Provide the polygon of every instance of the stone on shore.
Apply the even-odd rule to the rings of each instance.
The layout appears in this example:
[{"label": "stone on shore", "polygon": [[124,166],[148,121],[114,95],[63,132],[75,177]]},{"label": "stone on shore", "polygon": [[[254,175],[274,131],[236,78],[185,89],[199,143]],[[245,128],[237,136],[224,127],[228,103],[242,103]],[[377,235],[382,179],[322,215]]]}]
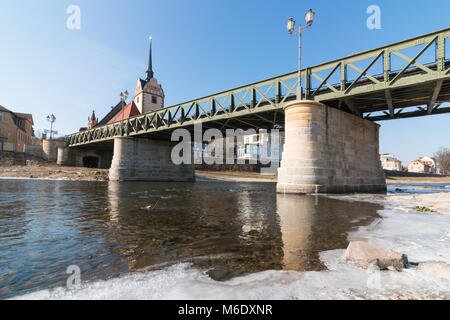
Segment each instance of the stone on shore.
[{"label": "stone on shore", "polygon": [[427,262],[422,262],[418,264],[417,270],[426,274],[445,279],[450,280],[450,263],[448,262],[444,262],[431,261]]},{"label": "stone on shore", "polygon": [[385,270],[391,267],[395,268],[398,271],[402,270],[406,265],[408,261],[407,256],[392,250],[387,249],[368,244],[368,243],[360,241],[351,241],[346,251],[345,258],[350,261],[360,266],[365,268],[370,267],[375,265],[381,270]]}]

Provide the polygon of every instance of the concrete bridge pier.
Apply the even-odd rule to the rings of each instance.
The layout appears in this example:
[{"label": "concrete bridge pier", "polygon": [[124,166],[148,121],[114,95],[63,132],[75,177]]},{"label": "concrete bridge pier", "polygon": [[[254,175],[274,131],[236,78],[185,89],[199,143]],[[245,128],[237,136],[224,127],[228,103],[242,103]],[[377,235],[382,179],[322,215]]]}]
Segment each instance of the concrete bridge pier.
[{"label": "concrete bridge pier", "polygon": [[304,100],[306,101],[294,101],[284,106],[285,116],[285,141],[284,150],[278,176],[277,192],[282,193],[307,194],[326,193],[369,192],[386,191],[386,183],[379,156],[379,125],[372,122],[314,101]]},{"label": "concrete bridge pier", "polygon": [[195,170],[193,164],[187,164],[175,165],[171,160],[172,148],[178,143],[168,141],[156,140],[145,138],[139,138],[119,137],[114,139],[114,153],[109,175],[110,181],[173,181],[182,182],[195,181]]}]

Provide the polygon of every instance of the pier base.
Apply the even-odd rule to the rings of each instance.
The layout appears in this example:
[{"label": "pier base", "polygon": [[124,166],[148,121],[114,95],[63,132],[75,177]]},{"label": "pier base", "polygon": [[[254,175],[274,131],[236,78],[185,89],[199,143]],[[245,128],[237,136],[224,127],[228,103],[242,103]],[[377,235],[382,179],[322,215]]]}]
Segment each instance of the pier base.
[{"label": "pier base", "polygon": [[176,181],[180,182],[195,181],[195,172],[193,164],[186,164],[176,165],[172,163],[171,158],[172,148],[178,143],[169,141],[155,140],[144,138],[125,138],[121,137],[114,139],[114,153],[109,176],[111,181]]},{"label": "pier base", "polygon": [[379,156],[379,125],[342,111],[313,101],[294,101],[284,106],[285,116],[285,141],[284,150],[278,176],[277,192],[282,193],[312,194],[319,193],[340,193],[386,191],[386,183]]}]

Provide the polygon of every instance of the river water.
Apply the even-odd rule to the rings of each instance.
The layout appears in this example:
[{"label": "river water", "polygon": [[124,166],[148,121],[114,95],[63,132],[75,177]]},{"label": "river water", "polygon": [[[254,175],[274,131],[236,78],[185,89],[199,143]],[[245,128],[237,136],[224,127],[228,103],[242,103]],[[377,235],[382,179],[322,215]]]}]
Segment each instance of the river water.
[{"label": "river water", "polygon": [[0,299],[8,298],[49,288],[64,287],[69,276],[66,272],[69,266],[75,265],[80,267],[82,282],[114,278],[138,270],[147,268],[158,270],[182,262],[190,262],[193,267],[204,271],[212,279],[222,281],[246,274],[267,270],[292,270],[305,271],[326,269],[319,258],[319,252],[347,247],[347,234],[379,217],[377,213],[382,205],[359,202],[350,202],[318,196],[277,195],[275,183],[248,183],[203,181],[191,183],[91,182],[30,180],[0,180]]}]

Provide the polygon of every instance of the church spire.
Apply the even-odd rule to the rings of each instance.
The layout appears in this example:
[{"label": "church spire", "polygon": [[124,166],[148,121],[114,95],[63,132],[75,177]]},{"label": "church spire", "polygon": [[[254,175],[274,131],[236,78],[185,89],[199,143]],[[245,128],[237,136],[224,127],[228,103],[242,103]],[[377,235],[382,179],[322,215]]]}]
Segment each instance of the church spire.
[{"label": "church spire", "polygon": [[154,77],[154,73],[152,67],[152,39],[151,35],[149,39],[150,41],[150,45],[149,60],[149,64],[148,69],[146,73],[147,76],[146,81],[148,81],[152,78]]}]

